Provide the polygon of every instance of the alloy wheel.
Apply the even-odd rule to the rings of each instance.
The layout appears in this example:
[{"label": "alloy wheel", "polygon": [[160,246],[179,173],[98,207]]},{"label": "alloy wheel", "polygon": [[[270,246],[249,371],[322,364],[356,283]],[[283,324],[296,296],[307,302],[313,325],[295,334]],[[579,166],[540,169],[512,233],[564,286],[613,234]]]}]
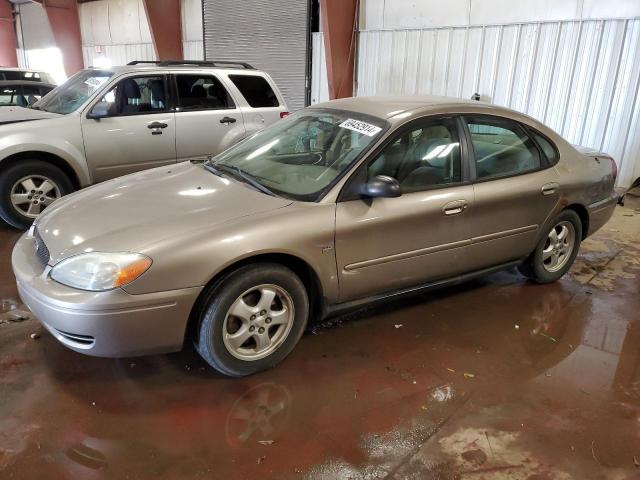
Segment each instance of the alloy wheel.
[{"label": "alloy wheel", "polygon": [[49,205],[55,200],[61,197],[61,192],[59,186],[50,178],[40,175],[29,175],[18,180],[11,188],[10,197],[11,203],[18,212],[28,218],[35,218]]},{"label": "alloy wheel", "polygon": [[542,260],[545,270],[552,273],[559,271],[565,266],[571,257],[575,246],[576,236],[574,225],[568,221],[561,221],[550,230],[542,252]]},{"label": "alloy wheel", "polygon": [[229,309],[223,324],[223,343],[230,354],[239,359],[247,361],[259,360],[270,355],[284,343],[293,325],[294,313],[293,300],[287,291],[277,285],[269,284],[262,284],[245,291],[234,302]]}]

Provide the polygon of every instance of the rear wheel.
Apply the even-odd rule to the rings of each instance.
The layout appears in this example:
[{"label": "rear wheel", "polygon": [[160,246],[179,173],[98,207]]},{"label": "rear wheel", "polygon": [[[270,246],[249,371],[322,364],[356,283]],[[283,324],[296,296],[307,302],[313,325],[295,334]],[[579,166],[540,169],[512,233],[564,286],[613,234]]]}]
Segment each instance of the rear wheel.
[{"label": "rear wheel", "polygon": [[73,191],[73,185],[64,172],[55,166],[39,160],[23,160],[10,166],[0,173],[0,217],[9,224],[20,229],[27,229],[38,215],[55,200]]},{"label": "rear wheel", "polygon": [[537,283],[547,283],[555,281],[562,277],[571,267],[578,252],[582,237],[582,225],[579,217],[573,210],[565,210],[555,218],[545,236],[541,239],[533,253],[519,268],[520,272]]},{"label": "rear wheel", "polygon": [[308,319],[309,305],[307,293],[301,280],[289,268],[276,264],[257,264],[240,268],[210,288],[203,298],[199,326],[195,343],[200,355],[213,367],[222,373],[231,376],[246,376],[274,366],[290,353],[302,335]]}]

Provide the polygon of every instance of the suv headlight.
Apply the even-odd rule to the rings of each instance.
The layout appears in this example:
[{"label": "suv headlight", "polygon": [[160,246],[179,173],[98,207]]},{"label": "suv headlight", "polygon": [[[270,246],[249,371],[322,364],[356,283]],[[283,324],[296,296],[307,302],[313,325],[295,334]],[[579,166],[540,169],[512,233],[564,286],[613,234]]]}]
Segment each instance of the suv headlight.
[{"label": "suv headlight", "polygon": [[133,281],[142,275],[152,264],[151,259],[145,255],[133,253],[116,253],[92,252],[77,255],[64,260],[53,267],[51,271],[51,278],[62,284],[79,289],[93,291],[105,291],[123,286]]}]

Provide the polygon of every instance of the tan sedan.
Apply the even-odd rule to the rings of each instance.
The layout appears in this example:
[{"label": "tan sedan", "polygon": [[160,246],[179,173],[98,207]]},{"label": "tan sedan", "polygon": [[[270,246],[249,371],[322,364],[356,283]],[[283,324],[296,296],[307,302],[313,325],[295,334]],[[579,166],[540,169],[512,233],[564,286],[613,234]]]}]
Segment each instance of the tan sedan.
[{"label": "tan sedan", "polygon": [[515,265],[535,283],[556,281],[570,268],[582,240],[608,221],[617,202],[614,186],[616,163],[606,154],[577,150],[548,128],[527,116],[495,106],[446,98],[422,97],[343,99],[303,109],[206,162],[189,162],[134,174],[100,184],[54,202],[18,242],[13,253],[13,266],[22,298],[48,330],[66,346],[82,353],[101,356],[126,356],[180,350],[188,337],[211,366],[228,375],[244,376],[275,365],[291,352],[309,321],[362,305],[457,282]]}]

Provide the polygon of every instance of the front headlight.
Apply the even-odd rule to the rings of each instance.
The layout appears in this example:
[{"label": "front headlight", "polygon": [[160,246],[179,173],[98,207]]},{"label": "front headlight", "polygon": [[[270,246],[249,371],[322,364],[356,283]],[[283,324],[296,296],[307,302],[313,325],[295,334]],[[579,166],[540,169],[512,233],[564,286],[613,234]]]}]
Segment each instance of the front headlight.
[{"label": "front headlight", "polygon": [[53,267],[50,278],[62,284],[79,289],[93,291],[101,291],[108,290],[123,286],[133,281],[142,275],[151,265],[151,259],[145,255],[133,253],[116,253],[92,252],[77,255],[64,260]]}]

